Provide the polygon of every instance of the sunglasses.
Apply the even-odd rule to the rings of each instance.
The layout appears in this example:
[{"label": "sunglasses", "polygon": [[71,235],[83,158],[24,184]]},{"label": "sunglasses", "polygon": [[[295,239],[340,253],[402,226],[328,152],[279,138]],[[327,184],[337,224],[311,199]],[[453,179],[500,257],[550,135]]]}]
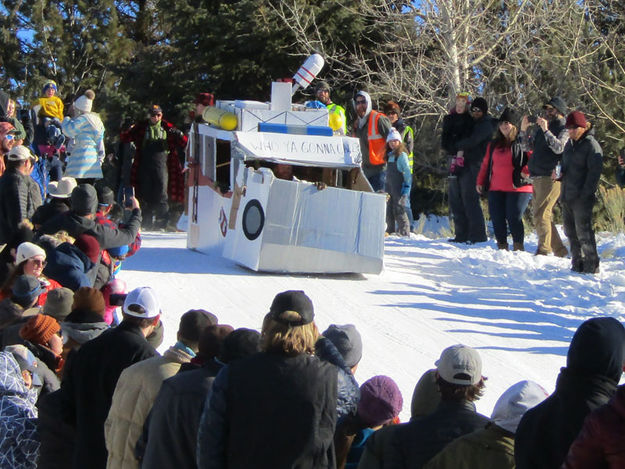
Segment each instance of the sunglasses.
[{"label": "sunglasses", "polygon": [[9,140],[13,140],[15,139],[15,135],[11,134],[7,134],[5,137],[5,139],[11,141]]},{"label": "sunglasses", "polygon": [[44,268],[47,264],[47,261],[43,260],[33,259],[28,259],[36,266],[44,266]]},{"label": "sunglasses", "polygon": [[397,111],[390,111],[386,114],[391,115],[398,115]]},{"label": "sunglasses", "polygon": [[366,105],[367,103],[367,101],[365,100],[356,100],[355,103],[357,105]]}]

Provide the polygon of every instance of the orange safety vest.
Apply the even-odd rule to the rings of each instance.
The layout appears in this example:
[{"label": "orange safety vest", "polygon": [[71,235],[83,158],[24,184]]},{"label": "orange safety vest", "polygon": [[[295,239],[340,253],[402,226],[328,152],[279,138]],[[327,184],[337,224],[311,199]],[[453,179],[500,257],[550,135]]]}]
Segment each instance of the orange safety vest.
[{"label": "orange safety vest", "polygon": [[372,110],[369,117],[368,128],[369,160],[371,165],[382,165],[386,163],[386,139],[378,132],[378,121],[383,114],[377,111]]}]

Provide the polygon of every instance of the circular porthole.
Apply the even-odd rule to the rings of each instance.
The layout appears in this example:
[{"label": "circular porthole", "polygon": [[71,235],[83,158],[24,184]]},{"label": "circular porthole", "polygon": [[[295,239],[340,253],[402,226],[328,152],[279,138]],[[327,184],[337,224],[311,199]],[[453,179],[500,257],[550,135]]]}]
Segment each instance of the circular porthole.
[{"label": "circular porthole", "polygon": [[260,235],[264,226],[265,216],[261,203],[256,198],[247,203],[243,212],[242,221],[242,226],[245,236],[251,241],[257,239]]}]

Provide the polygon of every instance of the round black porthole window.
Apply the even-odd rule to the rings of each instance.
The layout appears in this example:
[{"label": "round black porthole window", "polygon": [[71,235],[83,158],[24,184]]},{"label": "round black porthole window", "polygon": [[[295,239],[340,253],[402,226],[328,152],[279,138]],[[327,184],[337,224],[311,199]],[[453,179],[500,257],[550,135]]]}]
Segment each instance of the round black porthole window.
[{"label": "round black porthole window", "polygon": [[265,215],[261,204],[256,198],[247,203],[243,212],[242,221],[242,226],[245,236],[251,241],[255,240],[261,233],[264,227]]}]

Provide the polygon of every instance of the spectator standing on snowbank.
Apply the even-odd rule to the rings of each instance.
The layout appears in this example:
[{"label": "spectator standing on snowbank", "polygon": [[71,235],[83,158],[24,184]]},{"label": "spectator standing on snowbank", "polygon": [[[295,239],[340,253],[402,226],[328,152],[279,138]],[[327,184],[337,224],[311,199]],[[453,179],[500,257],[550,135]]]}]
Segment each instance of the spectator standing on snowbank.
[{"label": "spectator standing on snowbank", "polygon": [[544,117],[537,117],[535,123],[535,130],[531,136],[528,131],[530,124],[527,116],[523,116],[520,129],[520,138],[524,151],[533,151],[528,164],[533,185],[533,216],[538,238],[536,255],[547,255],[552,252],[559,257],[566,257],[568,251],[563,244],[553,220],[553,209],[561,193],[561,182],[551,178],[553,171],[562,158],[562,154],[569,137],[565,127],[566,103],[561,97],[556,96],[543,106],[544,112]]},{"label": "spectator standing on snowbank", "polygon": [[[472,244],[487,241],[484,218],[478,195],[475,190],[477,177],[488,143],[492,138],[494,122],[488,112],[488,106],[485,98],[479,97],[473,100],[470,108],[473,121],[470,132],[447,146],[447,150],[453,149],[450,155],[455,155],[455,159],[450,170],[451,174],[456,176],[456,180],[450,180],[450,204],[453,215],[455,237],[449,241],[453,242],[464,243],[468,242]],[[456,125],[465,124],[460,119],[456,117]]]},{"label": "spectator standing on snowbank", "polygon": [[593,136],[594,131],[591,124],[581,111],[573,111],[567,116],[566,125],[570,138],[564,149],[562,165],[562,195],[564,231],[570,242],[572,263],[571,271],[586,273],[599,273],[599,261],[596,245],[595,235],[592,225],[592,209],[596,202],[596,193],[603,166],[603,160],[602,149]]},{"label": "spectator standing on snowbank", "polygon": [[524,251],[524,233],[523,216],[531,197],[532,189],[528,171],[526,166],[528,158],[517,138],[517,120],[516,113],[510,108],[505,108],[499,119],[495,139],[489,143],[477,179],[476,191],[481,195],[488,189],[488,204],[498,249],[508,250],[507,233],[511,233],[513,241],[513,251]]}]

